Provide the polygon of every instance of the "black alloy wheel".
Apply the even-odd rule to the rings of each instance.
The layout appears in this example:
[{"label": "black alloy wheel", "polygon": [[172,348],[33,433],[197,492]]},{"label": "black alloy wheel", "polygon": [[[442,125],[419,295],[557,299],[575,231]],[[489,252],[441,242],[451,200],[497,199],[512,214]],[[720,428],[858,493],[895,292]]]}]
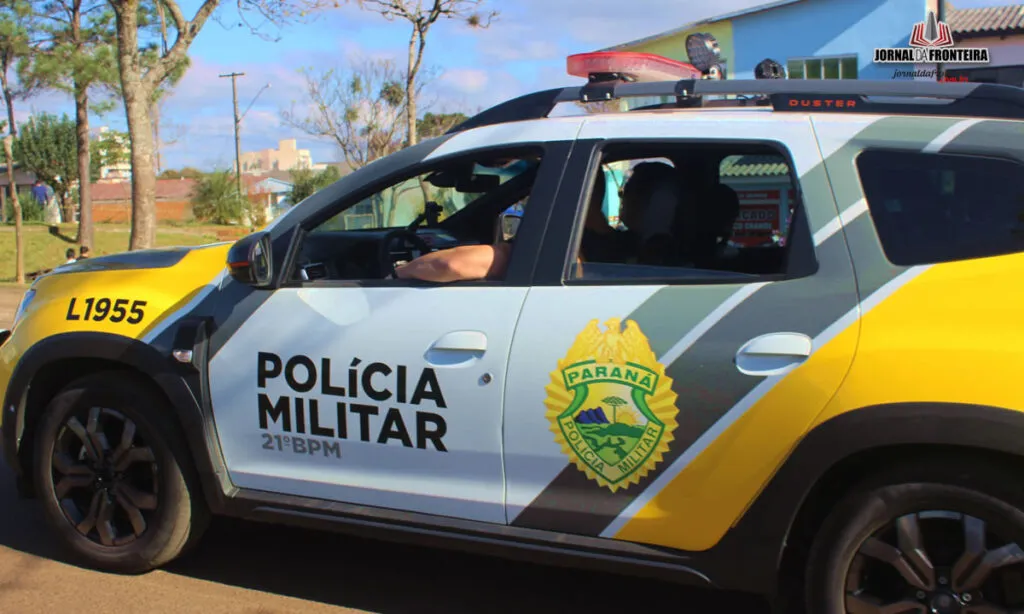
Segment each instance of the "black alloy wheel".
[{"label": "black alloy wheel", "polygon": [[67,417],[56,438],[52,458],[52,472],[53,491],[67,520],[85,537],[102,546],[122,546],[141,538],[148,530],[159,501],[159,468],[153,451],[141,437],[135,422],[115,410],[93,406],[87,409],[80,409]]},{"label": "black alloy wheel", "polygon": [[974,459],[959,464],[954,458],[922,461],[882,471],[853,486],[845,497],[835,504],[813,540],[806,567],[805,604],[806,614],[1024,614],[1024,500],[1018,471]]},{"label": "black alloy wheel", "polygon": [[1024,552],[1018,544],[991,530],[983,519],[957,512],[943,511],[922,511],[901,516],[864,540],[858,549],[846,577],[846,611],[852,614],[912,613],[931,614],[1008,614],[1022,611],[1024,592]]},{"label": "black alloy wheel", "polygon": [[77,379],[55,395],[38,419],[34,441],[32,473],[46,520],[66,550],[89,567],[120,573],[141,573],[159,567],[187,552],[197,543],[207,525],[209,516],[188,449],[172,408],[152,384],[131,372],[109,371]]}]

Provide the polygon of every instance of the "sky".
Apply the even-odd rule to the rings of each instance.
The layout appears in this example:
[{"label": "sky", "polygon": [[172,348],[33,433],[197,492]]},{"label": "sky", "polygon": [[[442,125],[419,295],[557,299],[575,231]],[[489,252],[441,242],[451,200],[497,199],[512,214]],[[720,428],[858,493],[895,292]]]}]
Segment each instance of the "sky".
[{"label": "sky", "polygon": [[[315,163],[341,160],[332,143],[316,139],[281,121],[281,113],[304,104],[302,68],[347,70],[354,63],[373,58],[391,58],[404,68],[409,30],[405,23],[350,5],[316,14],[302,23],[260,26],[256,34],[240,21],[235,2],[225,1],[191,46],[191,67],[161,107],[162,168],[192,166],[207,170],[233,167],[234,143],[231,80],[217,76],[237,71],[246,75],[238,78],[239,110],[245,112],[240,131],[243,152],[275,147],[279,139],[296,138],[300,148],[310,149]],[[482,5],[501,13],[488,29],[473,29],[454,19],[437,22],[428,36],[424,64],[435,74],[420,104],[432,110],[472,113],[521,94],[580,82],[565,73],[565,58],[570,54],[596,50],[672,29],[695,21],[763,4],[765,0],[488,0]],[[73,117],[73,103],[61,94],[45,93],[17,103],[19,122],[36,112],[66,113]],[[123,107],[118,105],[112,112],[91,117],[92,126],[125,130]],[[954,0],[958,8],[1007,4],[1007,0]],[[183,12],[191,18],[201,0],[178,0]],[[261,24],[255,15],[249,15],[249,25]]]}]

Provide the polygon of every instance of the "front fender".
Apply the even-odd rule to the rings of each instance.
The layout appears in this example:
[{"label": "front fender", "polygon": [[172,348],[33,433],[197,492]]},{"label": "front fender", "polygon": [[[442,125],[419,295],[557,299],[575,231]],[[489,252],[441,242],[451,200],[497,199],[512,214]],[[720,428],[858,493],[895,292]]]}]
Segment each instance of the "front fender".
[{"label": "front fender", "polygon": [[91,332],[67,332],[45,338],[30,346],[16,363],[3,399],[3,419],[0,427],[5,461],[22,480],[26,477],[29,460],[23,452],[31,442],[33,417],[60,388],[81,374],[112,368],[130,369],[147,378],[165,396],[183,431],[209,503],[213,505],[222,503],[224,496],[233,489],[227,481],[211,415],[206,409],[205,363],[208,334],[206,322],[203,318],[186,318],[177,325],[175,347],[193,349],[192,363],[182,364],[142,341],[114,334]]}]

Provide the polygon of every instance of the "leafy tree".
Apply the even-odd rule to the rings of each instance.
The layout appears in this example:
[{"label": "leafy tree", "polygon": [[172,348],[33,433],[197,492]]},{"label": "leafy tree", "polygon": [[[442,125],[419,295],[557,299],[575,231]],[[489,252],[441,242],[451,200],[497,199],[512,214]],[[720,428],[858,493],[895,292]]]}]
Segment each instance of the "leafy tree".
[{"label": "leafy tree", "polygon": [[[147,24],[139,16],[145,14],[146,0],[108,0],[115,14],[118,65],[121,90],[131,142],[132,186],[132,219],[129,249],[149,248],[154,245],[156,228],[155,197],[154,131],[151,112],[152,106],[160,97],[159,87],[186,61],[189,48],[222,0],[202,0],[191,19],[186,16],[178,0],[158,0],[168,16],[169,26],[173,31],[168,38],[174,42],[166,49],[151,45],[147,35]],[[304,17],[310,11],[328,6],[339,6],[340,0],[235,0],[243,21],[247,12],[255,12],[264,20],[278,24]]]},{"label": "leafy tree", "polygon": [[183,178],[196,179],[200,179],[205,176],[205,173],[192,167],[185,167],[180,170],[168,169],[162,172],[158,177],[162,179],[179,179]]},{"label": "leafy tree", "polygon": [[437,113],[427,112],[424,116],[417,121],[417,130],[418,136],[425,138],[431,138],[442,135],[449,130],[459,124],[469,119],[467,115],[459,112],[453,113]]},{"label": "leafy tree", "polygon": [[[89,120],[90,90],[97,86],[106,86],[108,92],[117,86],[117,66],[114,45],[113,17],[106,0],[46,0],[35,4],[39,24],[35,30],[31,60],[22,62],[19,68],[19,80],[41,88],[57,90],[68,94],[74,99],[77,134],[78,176],[91,175]],[[77,190],[79,201],[79,221],[77,243],[93,246],[93,235],[90,181],[83,181]]]},{"label": "leafy tree", "polygon": [[192,195],[193,214],[197,219],[218,224],[227,224],[240,220],[246,212],[248,207],[248,202],[246,198],[238,193],[234,173],[230,171],[217,171],[206,175],[197,182]]},{"label": "leafy tree", "polygon": [[31,5],[28,0],[0,0],[0,85],[7,110],[7,119],[6,126],[13,136],[17,136],[17,127],[15,123],[14,101],[28,96],[31,92],[30,88],[15,86],[10,79],[10,70],[16,67],[18,62],[30,56],[31,52],[28,33],[32,23]]},{"label": "leafy tree", "polygon": [[298,169],[290,171],[293,185],[288,197],[291,204],[297,204],[313,194],[340,179],[341,175],[337,167],[329,166],[321,171],[314,171],[310,169]]},{"label": "leafy tree", "polygon": [[73,220],[74,206],[69,197],[73,186],[78,180],[77,132],[76,123],[65,114],[60,117],[50,114],[43,113],[22,124],[20,128],[20,134],[13,144],[14,159],[31,171],[42,181],[52,187],[65,221]]},{"label": "leafy tree", "polygon": [[332,139],[349,167],[354,170],[402,148],[402,122],[404,93],[393,61],[386,59],[374,59],[358,62],[346,73],[331,68],[315,74],[310,68],[298,71],[305,77],[305,97],[312,110],[304,115],[289,110],[281,113],[283,121],[313,136]]},{"label": "leafy tree", "polygon": [[[26,97],[31,93],[28,88],[14,86],[10,79],[10,70],[20,61],[30,55],[28,40],[28,33],[31,21],[31,7],[27,0],[0,0],[0,86],[7,112],[7,119],[3,124],[9,131],[9,136],[17,137],[17,126],[15,122],[14,101]],[[10,199],[17,202],[16,187],[12,181],[10,188]],[[0,210],[0,222],[7,220],[5,211]],[[15,218],[21,209],[14,206]],[[16,219],[16,228],[20,230],[20,219]],[[21,255],[19,250],[17,257],[21,263]],[[20,234],[16,244],[21,245]]]},{"label": "leafy tree", "polygon": [[403,19],[411,25],[411,31],[408,43],[408,61],[404,81],[407,130],[406,141],[409,146],[417,143],[417,78],[422,67],[427,35],[432,26],[440,19],[464,19],[467,25],[476,28],[487,28],[498,15],[497,11],[480,12],[478,9],[486,0],[428,0],[426,8],[421,0],[358,0],[360,5],[383,16],[387,20]]}]

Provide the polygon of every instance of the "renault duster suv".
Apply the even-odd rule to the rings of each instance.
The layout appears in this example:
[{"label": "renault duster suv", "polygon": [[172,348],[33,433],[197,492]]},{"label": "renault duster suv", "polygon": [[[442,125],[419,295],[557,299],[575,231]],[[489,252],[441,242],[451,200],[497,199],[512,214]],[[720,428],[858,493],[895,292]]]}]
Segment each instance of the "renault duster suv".
[{"label": "renault duster suv", "polygon": [[[783,612],[1015,612],[1024,607],[1024,399],[1019,380],[1024,366],[1024,91],[1006,86],[954,83],[702,79],[665,60],[655,81],[608,56],[587,85],[530,94],[484,112],[449,133],[378,160],[299,203],[265,229],[235,243],[131,252],[65,265],[33,283],[0,347],[3,451],[23,495],[35,497],[60,541],[89,566],[138,573],[165,564],[197,542],[211,514],[302,525],[603,568],[770,596]],[[515,235],[504,275],[444,284],[394,278],[395,263],[461,245],[498,245]],[[555,106],[595,107],[604,111],[554,115]]]}]

